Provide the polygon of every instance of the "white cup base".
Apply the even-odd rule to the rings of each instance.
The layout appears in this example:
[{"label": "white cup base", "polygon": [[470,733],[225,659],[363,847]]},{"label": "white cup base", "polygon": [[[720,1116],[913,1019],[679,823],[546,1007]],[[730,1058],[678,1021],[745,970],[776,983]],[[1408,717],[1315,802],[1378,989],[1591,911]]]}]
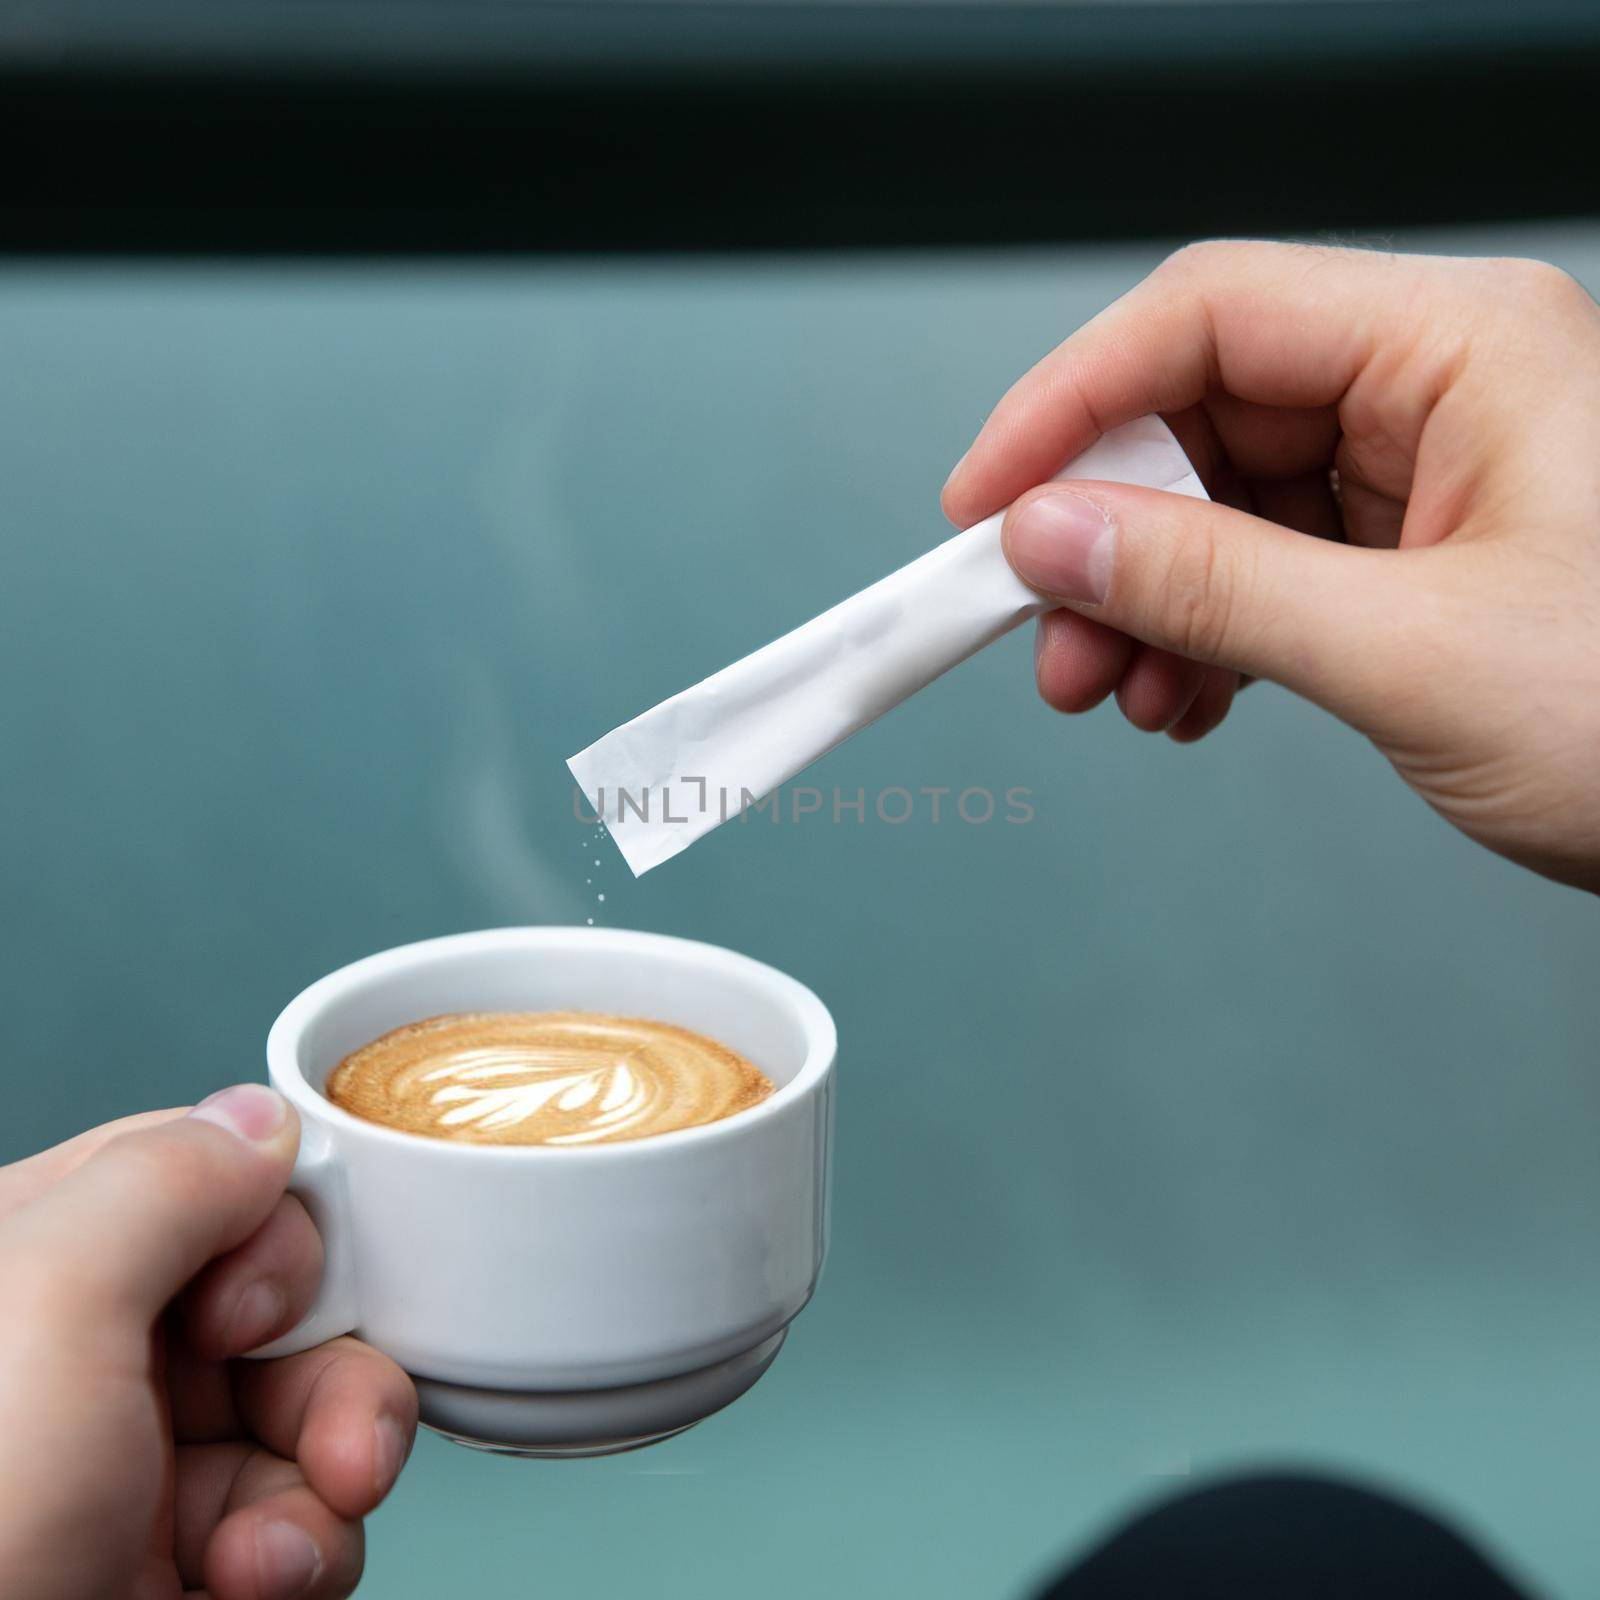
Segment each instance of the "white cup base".
[{"label": "white cup base", "polygon": [[786,1328],[751,1349],[704,1368],[658,1380],[612,1388],[569,1391],[508,1391],[416,1378],[422,1424],[465,1446],[502,1454],[536,1458],[580,1458],[624,1452],[671,1438],[731,1403],[755,1384],[774,1360],[786,1337]]}]

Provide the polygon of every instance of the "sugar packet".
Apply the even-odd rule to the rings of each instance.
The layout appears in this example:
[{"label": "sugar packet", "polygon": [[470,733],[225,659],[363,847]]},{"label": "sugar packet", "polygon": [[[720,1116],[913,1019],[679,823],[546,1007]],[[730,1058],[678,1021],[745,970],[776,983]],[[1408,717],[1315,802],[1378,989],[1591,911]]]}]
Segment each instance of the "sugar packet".
[{"label": "sugar packet", "polygon": [[[569,770],[636,876],[668,860],[704,834],[763,798],[846,739],[979,650],[1051,605],[1014,575],[1000,548],[1004,511],[990,516],[810,621],[617,728],[568,760]],[[1113,429],[1056,474],[1056,478],[1119,481],[1205,498],[1205,491],[1178,442],[1160,419],[1151,415]]]}]

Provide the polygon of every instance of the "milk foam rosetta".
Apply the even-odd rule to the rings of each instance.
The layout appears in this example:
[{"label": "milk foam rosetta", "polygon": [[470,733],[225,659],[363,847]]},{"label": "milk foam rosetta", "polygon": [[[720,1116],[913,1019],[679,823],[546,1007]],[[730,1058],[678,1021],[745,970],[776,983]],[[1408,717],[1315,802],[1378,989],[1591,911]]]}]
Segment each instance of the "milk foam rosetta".
[{"label": "milk foam rosetta", "polygon": [[336,1067],[325,1085],[328,1099],[357,1116],[405,1131],[462,1142],[570,1146],[627,1141],[720,1120],[759,1102],[773,1092],[773,1083],[748,1060],[706,1036],[653,1020],[580,1012],[509,1013],[479,1012],[437,1016],[401,1027],[356,1050]]}]

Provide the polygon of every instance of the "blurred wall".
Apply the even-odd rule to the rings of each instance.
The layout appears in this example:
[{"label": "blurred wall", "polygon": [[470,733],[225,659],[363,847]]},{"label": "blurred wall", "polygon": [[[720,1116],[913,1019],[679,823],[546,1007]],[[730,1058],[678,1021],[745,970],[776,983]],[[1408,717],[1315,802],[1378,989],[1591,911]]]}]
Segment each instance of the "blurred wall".
[{"label": "blurred wall", "polygon": [[[586,1465],[514,1465],[427,1440],[371,1534],[372,1593],[436,1596],[470,1556],[476,1594],[844,1594],[1013,1595],[1126,1507],[1216,1469],[1266,1460],[1321,1463],[1407,1487],[1465,1520],[1521,1571],[1573,1595],[1600,1586],[1589,1499],[1599,1464],[1596,904],[1518,873],[1447,832],[1349,731],[1267,686],[1249,691],[1220,735],[1191,751],[1133,734],[1110,710],[1063,722],[1033,699],[1025,637],[990,650],[814,769],[818,786],[1031,788],[1028,826],[808,821],[729,826],[638,884],[573,821],[562,758],[606,729],[871,580],[941,536],[937,486],[1009,380],[1160,258],[1153,247],[1008,254],[514,265],[18,265],[0,269],[0,712],[4,1008],[13,1036],[1,1159],[136,1108],[181,1102],[261,1069],[262,1036],[279,1006],[321,971],[389,943],[484,924],[597,919],[723,941],[796,971],[834,1006],[843,1044],[833,1259],[774,1373],[731,1411],[663,1449]],[[1600,287],[1600,226],[1400,241],[1429,248],[1541,253]]]}]

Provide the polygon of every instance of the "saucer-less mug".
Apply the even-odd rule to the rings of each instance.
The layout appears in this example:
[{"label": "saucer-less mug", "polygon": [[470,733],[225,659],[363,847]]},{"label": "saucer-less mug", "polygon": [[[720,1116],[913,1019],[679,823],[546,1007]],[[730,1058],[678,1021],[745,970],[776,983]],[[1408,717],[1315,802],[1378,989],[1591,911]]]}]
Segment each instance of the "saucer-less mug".
[{"label": "saucer-less mug", "polygon": [[[252,1354],[285,1356],[350,1331],[393,1358],[415,1379],[424,1423],[467,1445],[529,1455],[592,1455],[666,1439],[736,1398],[763,1374],[817,1283],[826,1242],[835,1025],[815,994],[782,972],[720,947],[652,934],[595,928],[533,927],[467,933],[397,948],[356,962],[316,982],[288,1005],[268,1035],[269,1080],[296,1106],[303,1134],[290,1189],[305,1202],[324,1240],[326,1266],[317,1300],[296,1329]],[[406,1133],[358,1118],[333,1105],[320,1091],[342,1057],[390,1029],[439,1013],[477,1010],[591,1010],[659,1019],[712,1036],[756,1063],[776,1084],[766,1101],[714,1123],[631,1141],[574,1148],[474,1145]]]}]

